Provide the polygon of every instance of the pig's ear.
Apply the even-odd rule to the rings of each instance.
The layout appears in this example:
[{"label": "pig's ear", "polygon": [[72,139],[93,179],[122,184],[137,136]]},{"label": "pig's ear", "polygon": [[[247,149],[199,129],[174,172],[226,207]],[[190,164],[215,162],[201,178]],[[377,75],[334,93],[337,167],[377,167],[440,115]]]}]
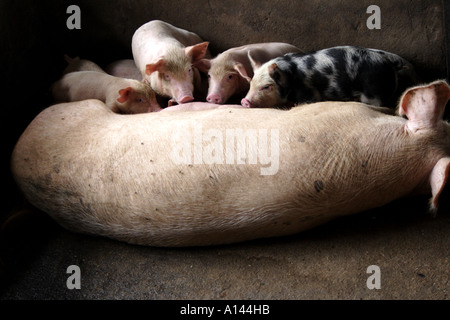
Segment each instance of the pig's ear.
[{"label": "pig's ear", "polygon": [[440,159],[434,167],[431,174],[430,178],[430,182],[432,191],[432,197],[430,200],[430,208],[433,213],[437,211],[439,197],[443,190],[448,179],[450,170],[450,157],[445,157]]},{"label": "pig's ear", "polygon": [[146,65],[146,69],[145,72],[147,75],[151,75],[153,72],[157,71],[161,71],[165,64],[165,60],[161,58],[157,61],[157,62],[149,64]]},{"label": "pig's ear", "polygon": [[410,130],[414,132],[423,129],[436,127],[441,120],[442,120],[446,103],[450,98],[450,87],[446,82],[441,80],[442,81],[436,81],[430,84],[416,87],[408,89],[401,97],[397,112],[401,116],[406,115],[409,121],[408,121],[407,125]]},{"label": "pig's ear", "polygon": [[201,59],[206,55],[209,43],[210,42],[205,42],[190,46],[185,48],[185,52],[186,56],[190,58],[193,63]]},{"label": "pig's ear", "polygon": [[252,66],[254,72],[257,68],[258,70],[261,66],[261,63],[255,60],[252,56],[252,54],[250,50],[249,50],[247,54],[250,62]]},{"label": "pig's ear", "polygon": [[286,78],[286,76],[278,67],[276,63],[271,63],[273,64],[269,64],[268,69],[269,76],[280,86],[286,86],[288,81]]},{"label": "pig's ear", "polygon": [[235,63],[233,67],[240,75],[243,78],[249,82],[251,81],[251,79],[248,75],[246,70],[243,64],[239,63]]},{"label": "pig's ear", "polygon": [[129,97],[133,91],[132,87],[127,87],[127,88],[119,90],[119,98],[116,100],[120,103],[122,103],[126,102],[129,98]]},{"label": "pig's ear", "polygon": [[194,67],[198,68],[201,72],[208,73],[211,67],[211,61],[208,59],[200,59],[196,61],[193,64]]}]

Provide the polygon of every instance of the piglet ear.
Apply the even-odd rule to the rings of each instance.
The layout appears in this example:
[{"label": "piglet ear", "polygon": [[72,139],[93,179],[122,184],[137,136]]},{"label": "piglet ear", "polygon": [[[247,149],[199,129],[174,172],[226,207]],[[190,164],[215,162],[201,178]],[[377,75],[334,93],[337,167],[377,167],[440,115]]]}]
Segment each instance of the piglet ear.
[{"label": "piglet ear", "polygon": [[450,97],[450,87],[446,82],[441,80],[442,81],[436,81],[430,84],[409,89],[402,95],[397,112],[400,116],[405,115],[407,116],[409,121],[407,125],[410,130],[414,132],[423,129],[436,127],[443,117],[445,106]]},{"label": "piglet ear", "polygon": [[186,56],[190,58],[192,63],[194,63],[199,60],[205,57],[209,44],[209,42],[205,42],[190,46],[185,48],[185,52]]},{"label": "piglet ear", "polygon": [[123,103],[127,101],[129,98],[129,97],[133,91],[133,89],[131,87],[127,87],[127,88],[119,90],[119,95],[120,95],[118,99],[117,100],[119,103]]},{"label": "piglet ear", "polygon": [[253,69],[253,71],[254,71],[259,68],[260,68],[262,64],[254,59],[250,50],[247,53],[249,60]]},{"label": "piglet ear", "polygon": [[157,71],[161,71],[165,64],[165,60],[162,58],[160,58],[157,62],[149,64],[146,65],[146,69],[145,72],[147,75],[151,75],[153,72]]},{"label": "piglet ear", "polygon": [[271,63],[273,64],[269,64],[268,69],[268,73],[271,78],[279,85],[282,86],[286,86],[288,82],[287,78],[284,72],[281,71],[276,63]]},{"label": "piglet ear", "polygon": [[198,68],[201,72],[208,73],[211,67],[211,60],[207,59],[200,59],[193,63],[194,68],[195,67]]},{"label": "piglet ear", "polygon": [[240,76],[249,82],[251,81],[251,77],[248,76],[247,71],[244,66],[244,65],[240,63],[236,63],[234,64],[234,68],[240,75]]},{"label": "piglet ear", "polygon": [[432,212],[438,211],[437,210],[439,197],[443,190],[448,179],[450,170],[450,157],[445,157],[440,159],[434,167],[431,174],[430,178],[430,182],[432,191],[432,197],[430,200],[430,208]]}]

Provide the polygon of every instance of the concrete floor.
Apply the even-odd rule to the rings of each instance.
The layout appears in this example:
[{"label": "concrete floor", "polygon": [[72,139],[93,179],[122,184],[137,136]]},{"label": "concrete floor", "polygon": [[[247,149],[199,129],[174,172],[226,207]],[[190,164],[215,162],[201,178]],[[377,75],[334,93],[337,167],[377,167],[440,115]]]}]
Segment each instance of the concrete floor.
[{"label": "concrete floor", "polygon": [[[266,239],[225,246],[186,248],[159,248],[135,246],[107,239],[75,234],[62,229],[42,213],[36,213],[8,227],[2,238],[1,288],[0,299],[187,299],[237,300],[347,299],[418,299],[449,300],[450,284],[450,206],[443,206],[436,217],[426,213],[427,198],[402,199],[382,208],[339,219],[317,228],[294,236]],[[70,265],[79,265],[81,273],[81,289],[68,290],[66,282],[71,274],[65,273]],[[367,280],[372,274],[367,273],[367,268],[372,265],[379,265],[381,289],[368,289]]]}]

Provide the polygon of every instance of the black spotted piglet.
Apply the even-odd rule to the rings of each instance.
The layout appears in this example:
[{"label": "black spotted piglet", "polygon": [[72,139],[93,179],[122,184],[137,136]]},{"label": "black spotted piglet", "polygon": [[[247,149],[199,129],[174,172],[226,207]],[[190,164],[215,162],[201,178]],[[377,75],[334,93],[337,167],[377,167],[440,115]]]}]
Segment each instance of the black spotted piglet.
[{"label": "black spotted piglet", "polygon": [[417,84],[418,78],[412,65],[407,61],[398,55],[384,51],[351,46],[340,46],[309,53],[289,53],[271,60],[262,65],[252,62],[254,70],[254,76],[251,81],[249,91],[241,103],[245,107],[284,107],[294,104],[324,101],[357,101],[377,106],[395,107],[399,97],[406,88]]}]

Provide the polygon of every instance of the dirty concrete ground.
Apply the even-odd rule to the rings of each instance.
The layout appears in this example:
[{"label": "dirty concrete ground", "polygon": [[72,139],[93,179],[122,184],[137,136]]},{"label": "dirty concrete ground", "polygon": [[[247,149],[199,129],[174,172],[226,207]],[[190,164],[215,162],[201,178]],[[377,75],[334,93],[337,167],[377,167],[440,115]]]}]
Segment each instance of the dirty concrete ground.
[{"label": "dirty concrete ground", "polygon": [[[37,213],[11,228],[3,240],[2,249],[2,284],[0,295],[1,300],[42,299],[130,299],[134,300],[185,299],[239,300],[368,299],[449,300],[450,282],[450,208],[446,204],[435,217],[427,213],[427,197],[402,199],[381,208],[342,218],[303,233],[287,237],[264,239],[224,246],[184,248],[160,248],[136,246],[107,239],[75,234],[61,228],[42,213]],[[81,289],[69,290],[66,283],[71,274],[66,272],[70,265],[79,265]],[[376,273],[366,273],[371,264],[379,267],[381,289],[368,289],[367,280]]]}]

